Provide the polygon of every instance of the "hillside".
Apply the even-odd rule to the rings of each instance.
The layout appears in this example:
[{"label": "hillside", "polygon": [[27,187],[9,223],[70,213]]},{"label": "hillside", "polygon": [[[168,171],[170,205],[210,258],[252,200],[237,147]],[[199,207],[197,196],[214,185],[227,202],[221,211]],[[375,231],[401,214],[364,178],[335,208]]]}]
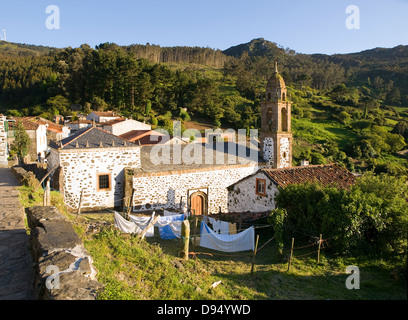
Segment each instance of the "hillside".
[{"label": "hillside", "polygon": [[202,128],[209,127],[259,129],[260,102],[263,98],[266,82],[273,69],[275,59],[285,81],[292,104],[292,120],[295,139],[294,164],[299,164],[301,158],[309,159],[313,163],[337,162],[357,171],[371,168],[395,174],[407,173],[407,159],[397,153],[405,148],[408,141],[408,47],[377,48],[356,53],[332,55],[317,54],[311,55],[301,54],[263,39],[256,39],[222,51],[208,48],[186,47],[163,47],[148,44],[144,45],[119,46],[113,43],[104,43],[93,49],[85,44],[78,48],[57,49],[0,42],[0,83],[0,112],[10,115],[38,115],[50,119],[56,114],[75,115],[71,108],[72,104],[80,105],[83,111],[113,109],[125,116],[149,122],[154,126],[160,126],[172,133],[172,120],[178,119],[183,121],[183,128]]}]

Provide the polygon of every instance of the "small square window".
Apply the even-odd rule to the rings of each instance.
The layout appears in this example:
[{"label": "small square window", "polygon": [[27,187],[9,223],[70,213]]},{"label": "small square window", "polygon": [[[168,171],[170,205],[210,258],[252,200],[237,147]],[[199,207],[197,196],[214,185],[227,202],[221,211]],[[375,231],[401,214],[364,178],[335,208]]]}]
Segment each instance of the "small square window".
[{"label": "small square window", "polygon": [[98,190],[109,190],[111,187],[110,178],[110,174],[98,174],[97,182],[98,184]]},{"label": "small square window", "polygon": [[258,195],[265,196],[266,194],[266,180],[262,179],[256,179],[256,194]]}]

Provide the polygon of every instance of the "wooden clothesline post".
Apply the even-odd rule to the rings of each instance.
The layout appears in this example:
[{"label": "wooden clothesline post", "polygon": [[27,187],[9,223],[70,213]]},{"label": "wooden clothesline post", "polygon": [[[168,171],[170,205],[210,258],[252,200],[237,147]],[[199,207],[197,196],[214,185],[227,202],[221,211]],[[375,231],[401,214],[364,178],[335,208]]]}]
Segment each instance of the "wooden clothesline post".
[{"label": "wooden clothesline post", "polygon": [[257,235],[256,240],[255,248],[252,259],[251,274],[253,274],[255,261],[256,256],[257,252],[258,243],[259,239],[259,235]]},{"label": "wooden clothesline post", "polygon": [[81,192],[79,201],[78,208],[76,216],[77,218],[79,214],[80,214],[82,205],[82,202],[84,189],[82,189]]},{"label": "wooden clothesline post", "polygon": [[322,234],[320,234],[320,237],[318,247],[318,251],[317,262],[319,265],[320,259],[320,252],[322,240]]},{"label": "wooden clothesline post", "polygon": [[287,271],[291,270],[290,269],[291,264],[292,260],[293,251],[294,243],[294,238],[292,238],[292,242],[290,255],[288,263],[288,269]]}]

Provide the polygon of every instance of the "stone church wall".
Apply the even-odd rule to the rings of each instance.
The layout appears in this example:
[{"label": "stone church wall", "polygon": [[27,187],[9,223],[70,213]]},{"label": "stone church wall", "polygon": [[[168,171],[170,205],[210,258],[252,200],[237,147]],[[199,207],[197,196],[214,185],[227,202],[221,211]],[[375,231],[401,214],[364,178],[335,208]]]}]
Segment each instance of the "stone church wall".
[{"label": "stone church wall", "polygon": [[259,167],[252,165],[230,165],[226,166],[197,169],[149,173],[136,173],[133,177],[133,186],[134,190],[133,209],[137,212],[142,212],[161,209],[168,209],[179,210],[187,205],[187,195],[194,190],[208,190],[208,214],[214,214],[219,213],[220,207],[222,212],[228,212],[228,186],[257,171]]},{"label": "stone church wall", "polygon": [[[238,212],[242,213],[247,212],[268,212],[275,208],[275,195],[278,191],[276,185],[267,177],[261,172],[259,172],[254,175],[245,178],[229,188],[228,197],[228,212]],[[265,196],[257,195],[256,192],[256,179],[264,179],[266,182]]]}]

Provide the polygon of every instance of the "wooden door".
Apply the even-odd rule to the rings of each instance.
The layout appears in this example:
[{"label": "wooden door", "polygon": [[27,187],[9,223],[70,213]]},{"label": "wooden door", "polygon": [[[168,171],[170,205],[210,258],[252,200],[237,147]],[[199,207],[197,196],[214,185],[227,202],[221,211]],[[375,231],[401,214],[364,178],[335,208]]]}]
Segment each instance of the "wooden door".
[{"label": "wooden door", "polygon": [[202,196],[200,195],[193,195],[191,199],[191,210],[192,214],[198,215],[202,215],[203,214],[204,200]]}]

